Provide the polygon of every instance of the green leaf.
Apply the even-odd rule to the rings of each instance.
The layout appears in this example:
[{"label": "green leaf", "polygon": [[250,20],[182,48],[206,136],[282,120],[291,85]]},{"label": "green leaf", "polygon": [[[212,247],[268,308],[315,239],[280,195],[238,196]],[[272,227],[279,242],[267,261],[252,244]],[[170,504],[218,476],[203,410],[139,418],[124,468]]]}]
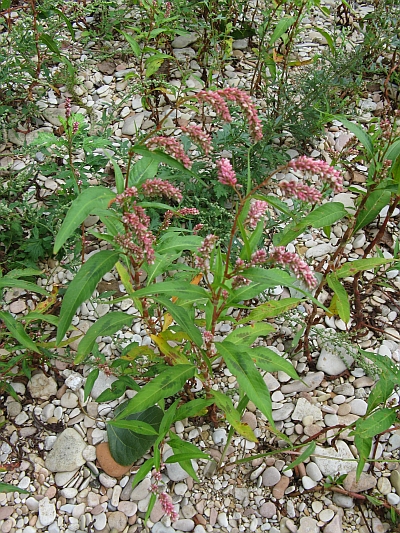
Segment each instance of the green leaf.
[{"label": "green leaf", "polygon": [[167,281],[165,282],[156,283],[142,289],[140,289],[134,292],[135,297],[140,298],[144,296],[161,295],[171,297],[178,297],[188,303],[197,302],[202,299],[207,301],[210,297],[206,289],[197,285],[192,284],[188,282],[184,283],[181,281]]},{"label": "green leaf", "polygon": [[[162,410],[158,407],[154,405],[140,412],[133,413],[123,417],[122,421],[135,421],[144,422],[145,424],[140,426],[141,430],[149,424],[154,430],[153,435],[140,433],[134,430],[118,427],[114,424],[107,423],[107,432],[110,451],[115,461],[124,466],[130,465],[143,456],[155,442],[158,431],[163,414]],[[124,410],[124,408],[128,402],[126,402],[117,409],[115,414],[120,417]],[[121,421],[119,417],[117,422]]]},{"label": "green leaf", "polygon": [[301,453],[298,458],[285,467],[283,471],[286,471],[294,468],[307,459],[314,453],[316,445],[316,441],[312,441],[308,447]]},{"label": "green leaf", "polygon": [[174,168],[183,172],[190,172],[184,166],[181,162],[159,150],[155,150],[153,151],[143,147],[144,146],[136,145],[130,149],[134,152],[140,155],[149,157],[153,157],[154,160],[160,163],[164,163],[172,168]]},{"label": "green leaf", "polygon": [[70,284],[64,296],[60,313],[60,322],[57,333],[57,344],[60,344],[68,328],[77,309],[82,303],[90,298],[102,277],[113,268],[119,257],[119,253],[111,250],[105,250],[94,254],[88,260],[81,268]]},{"label": "green leaf", "polygon": [[333,53],[331,54],[336,54],[336,49],[335,44],[330,34],[325,30],[319,27],[314,26],[313,29],[321,34],[326,40],[330,50]]},{"label": "green leaf", "polygon": [[238,382],[241,388],[266,417],[273,428],[275,427],[272,416],[272,406],[269,391],[260,373],[254,364],[251,358],[247,353],[248,347],[239,346],[225,341],[222,341],[216,345],[219,354],[222,356],[228,368],[232,374],[236,376]]},{"label": "green leaf", "polygon": [[383,408],[374,413],[366,419],[361,419],[357,420],[356,426],[355,430],[350,433],[350,435],[357,435],[359,438],[364,439],[374,437],[380,433],[390,428],[394,423],[396,419],[396,413],[395,409]]},{"label": "green leaf", "polygon": [[196,368],[192,365],[178,365],[168,368],[143,387],[129,402],[127,406],[122,413],[119,418],[125,418],[132,413],[143,411],[149,407],[154,405],[160,400],[173,395],[180,391],[188,379],[192,378],[196,372]]},{"label": "green leaf", "polygon": [[43,33],[42,32],[39,36],[39,40],[45,44],[50,51],[51,51],[58,56],[60,56],[61,52],[58,46],[58,45],[50,35]]},{"label": "green leaf", "polygon": [[358,435],[355,435],[354,442],[356,447],[359,453],[359,458],[357,466],[356,475],[356,481],[358,481],[360,477],[363,470],[365,464],[370,454],[371,449],[372,445],[372,437],[366,438],[362,438]]},{"label": "green leaf", "polygon": [[147,423],[140,420],[136,420],[128,418],[129,419],[116,420],[112,420],[107,422],[107,424],[115,427],[124,429],[128,429],[135,433],[142,435],[153,435],[157,436],[159,432],[155,430],[153,426]]},{"label": "green leaf", "polygon": [[173,318],[178,325],[182,328],[196,345],[200,347],[203,343],[202,335],[199,330],[195,325],[190,315],[185,308],[180,306],[168,299],[158,296],[160,297],[155,297],[155,300],[163,305],[167,310]]},{"label": "green leaf", "polygon": [[250,279],[255,282],[263,283],[266,289],[273,288],[279,286],[289,287],[294,283],[294,278],[289,274],[283,270],[276,268],[266,269],[259,267],[250,267],[252,268],[245,269],[242,274],[244,277]]},{"label": "green leaf", "polygon": [[86,379],[85,385],[84,388],[84,401],[86,402],[87,399],[91,392],[95,382],[97,380],[99,373],[99,368],[94,368],[89,374]]},{"label": "green leaf", "polygon": [[362,128],[355,124],[349,121],[346,117],[339,115],[333,115],[332,118],[339,121],[351,132],[355,135],[364,147],[370,159],[372,159],[374,155],[374,146],[371,138]]},{"label": "green leaf", "polygon": [[281,356],[269,348],[263,347],[255,347],[251,349],[251,356],[256,366],[268,372],[273,372],[282,371],[289,375],[293,379],[298,380],[300,379],[296,371],[291,362],[285,359]]},{"label": "green leaf", "polygon": [[155,461],[154,462],[154,457],[151,457],[144,462],[136,473],[135,472],[134,478],[132,484],[132,489],[136,486],[146,477],[149,472],[153,469]]},{"label": "green leaf", "polygon": [[144,156],[132,166],[128,179],[129,186],[137,186],[145,180],[154,178],[157,173],[159,165],[159,161],[152,155],[147,155],[149,156]]},{"label": "green leaf", "polygon": [[400,156],[400,138],[397,138],[389,147],[385,155],[385,159],[389,160],[393,162]]},{"label": "green leaf", "polygon": [[147,524],[147,522],[150,517],[152,511],[156,502],[157,498],[157,494],[153,492],[152,492],[150,496],[150,498],[148,502],[147,507],[146,513],[144,519],[144,524]]},{"label": "green leaf", "polygon": [[124,191],[124,179],[121,168],[119,166],[117,162],[111,157],[110,160],[113,166],[114,170],[115,181],[116,185],[117,193],[120,194]]},{"label": "green leaf", "polygon": [[391,193],[389,190],[381,189],[377,189],[372,192],[366,201],[364,207],[357,217],[356,224],[354,228],[354,232],[366,226],[375,219],[380,212],[382,208],[390,203]]},{"label": "green leaf", "polygon": [[286,298],[281,300],[272,300],[260,305],[251,311],[247,317],[238,322],[240,323],[238,324],[245,323],[252,321],[258,322],[266,319],[278,316],[297,306],[302,300],[298,298]]},{"label": "green leaf", "polygon": [[201,413],[205,411],[207,407],[214,403],[212,398],[207,399],[197,398],[199,399],[192,400],[184,404],[178,408],[175,414],[173,422],[180,420],[197,416]]},{"label": "green leaf", "polygon": [[271,324],[259,322],[254,324],[243,327],[239,327],[234,330],[228,334],[225,340],[234,344],[245,344],[251,346],[255,341],[259,337],[266,336],[272,332],[275,332],[275,327]]},{"label": "green leaf", "polygon": [[30,494],[30,492],[26,490],[20,488],[14,485],[6,483],[0,482],[0,492],[5,493],[13,492],[17,492],[23,494]]},{"label": "green leaf", "polygon": [[306,216],[302,218],[299,222],[290,224],[283,232],[275,235],[274,238],[274,246],[285,246],[291,242],[302,233],[307,226],[311,226],[315,228],[321,228],[331,225],[348,215],[342,203],[338,202],[329,202],[318,207]]},{"label": "green leaf", "polygon": [[350,321],[350,304],[348,295],[344,287],[339,281],[335,271],[327,276],[326,280],[329,286],[332,290],[336,296],[336,309],[339,316],[346,324]]},{"label": "green leaf", "polygon": [[48,291],[34,283],[23,280],[16,279],[6,276],[2,277],[4,278],[0,278],[0,289],[7,288],[17,287],[31,292],[35,292],[44,295],[48,295]]},{"label": "green leaf", "polygon": [[106,209],[110,201],[115,198],[115,193],[103,186],[97,186],[86,189],[75,199],[67,213],[55,240],[54,251],[55,255],[58,252],[66,241],[81,224],[90,214],[96,214],[97,208]]},{"label": "green leaf", "polygon": [[348,261],[343,265],[335,272],[338,279],[342,278],[349,277],[353,276],[359,272],[372,269],[391,262],[395,259],[386,259],[374,257],[375,258],[369,258],[352,261]]},{"label": "green leaf", "polygon": [[270,46],[274,44],[293,24],[296,20],[296,18],[294,17],[283,17],[277,24],[271,36],[269,43]]},{"label": "green leaf", "polygon": [[67,16],[60,10],[54,7],[52,7],[52,10],[57,13],[67,26],[71,36],[74,41],[75,41],[75,32],[71,23]]},{"label": "green leaf", "polygon": [[227,420],[232,427],[241,435],[246,439],[252,442],[257,442],[257,438],[255,436],[253,431],[248,424],[242,423],[240,414],[237,409],[235,409],[230,398],[224,394],[218,391],[212,390],[210,392],[213,396],[216,404],[226,417]]},{"label": "green leaf", "polygon": [[123,31],[121,31],[122,34],[125,38],[129,44],[136,58],[139,58],[141,55],[141,50],[139,45],[137,41],[129,34]]},{"label": "green leaf", "polygon": [[209,457],[208,455],[198,449],[197,450],[192,452],[188,453],[175,454],[169,457],[165,460],[165,463],[170,463],[186,461],[193,459],[199,458],[202,459],[208,459]]},{"label": "green leaf", "polygon": [[124,327],[130,325],[132,322],[132,317],[123,312],[110,312],[100,318],[92,325],[79,343],[76,358],[75,356],[74,364],[80,364],[91,351],[95,343],[97,337],[111,335],[118,331]]},{"label": "green leaf", "polygon": [[398,365],[394,363],[391,359],[386,356],[384,356],[363,350],[359,349],[359,352],[366,358],[372,361],[380,370],[382,374],[386,374],[389,379],[393,380],[396,385],[400,385],[400,369]]},{"label": "green leaf", "polygon": [[26,332],[22,324],[15,319],[9,312],[0,311],[0,320],[3,320],[7,328],[15,340],[16,340],[28,350],[35,352],[40,354],[41,352],[36,344],[29,336]]},{"label": "green leaf", "polygon": [[156,251],[161,254],[176,253],[185,250],[193,251],[200,247],[203,240],[203,238],[199,236],[180,236],[177,238],[176,234],[168,235],[168,238],[162,240],[156,247]]},{"label": "green leaf", "polygon": [[145,62],[146,71],[145,73],[145,77],[148,78],[150,77],[157,72],[165,60],[168,59],[175,60],[175,58],[174,57],[167,54],[161,53],[157,53],[152,56],[148,57]]},{"label": "green leaf", "polygon": [[393,392],[396,382],[390,375],[388,376],[386,372],[382,372],[378,380],[371,391],[368,397],[368,405],[367,414],[370,414],[374,409],[380,405],[385,403],[388,398],[390,397]]}]

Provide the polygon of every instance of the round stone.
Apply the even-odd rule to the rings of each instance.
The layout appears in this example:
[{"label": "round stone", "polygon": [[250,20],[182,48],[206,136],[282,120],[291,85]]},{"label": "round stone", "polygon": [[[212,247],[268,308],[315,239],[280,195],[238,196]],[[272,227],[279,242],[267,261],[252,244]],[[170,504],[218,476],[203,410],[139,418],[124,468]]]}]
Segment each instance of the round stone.
[{"label": "round stone", "polygon": [[355,399],[350,402],[351,409],[351,413],[360,416],[364,416],[366,413],[368,405],[366,404],[368,403],[363,400],[359,399]]},{"label": "round stone", "polygon": [[334,515],[334,511],[330,509],[325,509],[319,513],[319,519],[324,522],[328,522],[332,519]]},{"label": "round stone", "polygon": [[96,452],[98,463],[105,473],[114,478],[118,478],[130,471],[132,465],[124,466],[119,464],[112,458],[108,443],[102,442],[96,446]]},{"label": "round stone", "polygon": [[120,511],[123,513],[128,517],[134,516],[136,514],[137,510],[137,505],[135,502],[129,501],[120,501],[118,505],[118,511]]},{"label": "round stone", "polygon": [[261,506],[259,510],[262,517],[267,518],[272,518],[275,514],[276,516],[276,507],[274,503],[272,502],[266,502]]},{"label": "round stone", "polygon": [[262,475],[262,482],[263,486],[267,486],[268,487],[274,486],[280,481],[281,477],[281,475],[277,468],[273,467],[268,467],[270,468],[266,468]]},{"label": "round stone", "polygon": [[307,476],[303,476],[302,478],[302,482],[304,489],[308,490],[315,487],[318,484],[314,480]]},{"label": "round stone", "polygon": [[115,528],[118,532],[122,532],[125,528],[127,524],[128,520],[127,516],[122,512],[120,511],[114,511],[116,512],[111,512],[108,517],[108,524],[110,528],[111,529]]},{"label": "round stone", "polygon": [[323,476],[319,468],[314,462],[311,462],[307,464],[306,468],[306,472],[309,477],[314,481],[316,482],[320,481],[323,477]]},{"label": "round stone", "polygon": [[314,501],[313,501],[311,505],[313,510],[316,514],[318,514],[322,511],[323,507],[322,501],[316,500]]},{"label": "round stone", "polygon": [[382,495],[387,495],[392,492],[391,491],[392,488],[389,479],[385,477],[380,477],[382,478],[379,478],[377,483],[377,487],[379,491]]},{"label": "round stone", "polygon": [[400,502],[400,495],[399,497],[396,493],[392,493],[391,491],[391,493],[387,495],[387,500],[390,505],[397,506]]}]

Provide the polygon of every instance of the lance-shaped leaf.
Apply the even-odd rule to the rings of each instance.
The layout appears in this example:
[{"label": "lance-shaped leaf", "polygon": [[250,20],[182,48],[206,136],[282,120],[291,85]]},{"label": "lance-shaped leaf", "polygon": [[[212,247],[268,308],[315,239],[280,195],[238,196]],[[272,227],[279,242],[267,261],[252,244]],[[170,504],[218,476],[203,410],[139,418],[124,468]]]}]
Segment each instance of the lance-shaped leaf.
[{"label": "lance-shaped leaf", "polygon": [[267,387],[258,369],[257,369],[248,353],[249,349],[247,346],[237,345],[224,341],[217,344],[218,353],[222,356],[230,372],[235,375],[240,386],[249,398],[260,410],[267,418],[272,427],[275,428],[274,422],[272,416],[272,405],[270,395]]},{"label": "lance-shaped leaf", "polygon": [[369,258],[352,261],[348,261],[337,270],[335,272],[337,278],[343,278],[353,276],[359,272],[369,270],[394,261],[391,259],[387,259],[376,257],[372,257],[374,258]]},{"label": "lance-shaped leaf", "polygon": [[374,154],[374,146],[371,138],[362,128],[355,124],[349,121],[346,117],[339,115],[333,115],[332,118],[341,122],[348,130],[354,134],[365,148],[369,158],[373,158]]},{"label": "lance-shaped leaf", "polygon": [[36,344],[29,336],[26,332],[22,324],[15,319],[9,312],[0,311],[0,320],[3,320],[7,328],[13,337],[25,348],[29,350],[40,354],[41,352]]},{"label": "lance-shaped leaf", "polygon": [[227,420],[236,431],[246,439],[252,442],[257,442],[257,438],[255,437],[254,433],[248,424],[241,422],[241,417],[237,409],[235,409],[230,398],[224,394],[218,391],[212,390],[210,391],[213,396],[216,404],[226,417]]},{"label": "lance-shaped leaf", "polygon": [[389,190],[381,189],[377,189],[371,193],[365,203],[364,207],[357,217],[356,224],[354,228],[354,232],[355,232],[364,227],[373,221],[378,215],[382,209],[384,207],[389,204],[391,196],[391,192]]},{"label": "lance-shaped leaf", "polygon": [[166,298],[160,297],[156,297],[155,300],[163,305],[167,310],[174,320],[185,332],[196,345],[200,347],[203,343],[202,335],[197,327],[193,324],[193,320],[188,312],[185,308],[178,305],[170,300]]},{"label": "lance-shaped leaf", "polygon": [[333,272],[327,276],[327,282],[329,286],[333,291],[336,296],[335,304],[337,312],[340,318],[347,324],[350,319],[350,306],[348,294],[343,286],[339,281],[335,272]]},{"label": "lance-shaped leaf", "polygon": [[286,298],[282,300],[272,300],[260,305],[251,311],[247,317],[238,322],[239,324],[244,323],[251,321],[257,322],[270,318],[278,316],[297,306],[302,300],[298,298]]},{"label": "lance-shaped leaf", "polygon": [[105,250],[92,255],[88,260],[81,268],[70,284],[64,296],[60,313],[60,321],[57,333],[57,345],[61,342],[71,323],[73,317],[78,307],[92,295],[98,283],[105,274],[110,271],[117,261],[120,253],[113,251]]},{"label": "lance-shaped leaf", "polygon": [[0,278],[0,289],[16,287],[22,289],[32,292],[35,292],[43,295],[47,295],[49,293],[45,289],[39,286],[34,283],[19,279],[15,279],[7,276],[2,277],[4,278]]},{"label": "lance-shaped leaf", "polygon": [[89,329],[79,344],[76,357],[75,356],[74,364],[80,364],[83,360],[91,351],[95,343],[97,337],[111,335],[118,331],[125,326],[127,326],[132,323],[132,317],[123,312],[111,312],[99,318]]},{"label": "lance-shaped leaf", "polygon": [[293,379],[298,380],[300,379],[296,371],[291,362],[285,359],[280,355],[275,352],[269,348],[263,347],[252,347],[250,354],[257,367],[268,372],[282,371],[289,375]]},{"label": "lance-shaped leaf", "polygon": [[196,372],[196,368],[192,365],[177,365],[165,370],[146,385],[129,401],[127,406],[118,418],[125,418],[130,414],[142,411],[154,405],[162,399],[173,395],[180,391],[188,379],[192,378]]},{"label": "lance-shaped leaf", "polygon": [[57,253],[61,248],[65,242],[90,214],[96,214],[97,209],[99,208],[103,210],[106,209],[110,201],[115,198],[115,194],[108,188],[101,186],[97,186],[95,187],[90,187],[82,192],[73,202],[63,222],[55,240],[54,253]]},{"label": "lance-shaped leaf", "polygon": [[367,439],[371,437],[374,437],[380,433],[390,428],[394,423],[396,419],[396,410],[388,408],[383,408],[373,413],[372,415],[365,419],[358,419],[356,425],[356,429],[349,434],[351,436],[356,435],[362,439]]},{"label": "lance-shaped leaf", "polygon": [[310,444],[301,454],[298,458],[285,467],[283,471],[286,471],[294,468],[307,459],[314,453],[316,445],[316,441],[314,441],[310,443]]},{"label": "lance-shaped leaf", "polygon": [[266,336],[272,332],[275,332],[275,328],[273,325],[266,323],[261,322],[243,327],[239,327],[229,333],[225,340],[234,344],[245,344],[251,346],[255,341],[259,337]]}]

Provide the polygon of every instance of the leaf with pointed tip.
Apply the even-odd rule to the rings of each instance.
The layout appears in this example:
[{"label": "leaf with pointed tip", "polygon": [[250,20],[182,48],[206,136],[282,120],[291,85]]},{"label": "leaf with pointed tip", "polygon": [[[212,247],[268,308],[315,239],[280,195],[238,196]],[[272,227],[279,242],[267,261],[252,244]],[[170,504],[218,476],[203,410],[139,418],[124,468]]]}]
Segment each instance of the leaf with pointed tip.
[{"label": "leaf with pointed tip", "polygon": [[84,302],[90,298],[102,277],[111,270],[117,261],[119,256],[119,252],[108,250],[103,250],[91,256],[85,264],[81,268],[68,287],[63,299],[60,314],[60,321],[57,333],[57,344],[60,344],[71,323],[73,317],[78,307]]}]

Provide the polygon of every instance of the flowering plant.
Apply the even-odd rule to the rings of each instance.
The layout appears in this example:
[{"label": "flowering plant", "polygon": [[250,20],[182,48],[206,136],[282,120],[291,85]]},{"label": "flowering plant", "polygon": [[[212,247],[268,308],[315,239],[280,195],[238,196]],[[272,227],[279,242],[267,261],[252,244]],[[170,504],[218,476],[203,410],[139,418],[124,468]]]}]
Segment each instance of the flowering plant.
[{"label": "flowering plant", "polygon": [[[295,287],[308,298],[317,281],[309,266],[294,252],[286,251],[283,243],[273,247],[268,235],[264,235],[264,219],[271,205],[283,209],[286,204],[262,192],[271,183],[276,171],[253,187],[249,172],[247,187],[239,185],[231,160],[224,158],[217,159],[215,164],[219,182],[231,190],[236,203],[234,219],[227,244],[214,235],[199,236],[200,226],[192,230],[171,225],[173,221],[196,217],[197,210],[179,205],[184,196],[175,185],[156,176],[160,163],[171,166],[182,174],[190,172],[191,161],[178,139],[164,136],[147,136],[142,143],[131,147],[125,177],[113,158],[117,193],[100,186],[85,189],[72,204],[55,242],[55,253],[89,214],[98,214],[107,231],[96,235],[108,245],[88,258],[67,289],[61,307],[57,343],[61,344],[79,305],[91,296],[101,278],[115,267],[127,294],[122,299],[130,298],[151,339],[151,346],[131,343],[108,368],[108,372],[119,373],[119,380],[97,399],[102,401],[121,396],[127,387],[133,388],[137,394],[115,413],[115,419],[108,423],[109,446],[114,458],[122,464],[130,464],[154,445],[154,455],[144,463],[135,477],[135,485],[153,469],[159,474],[162,460],[160,449],[166,437],[174,453],[165,462],[178,461],[189,474],[197,478],[190,459],[208,457],[191,444],[184,442],[169,430],[173,422],[203,413],[213,405],[223,413],[231,427],[250,442],[257,440],[251,428],[240,419],[250,399],[267,418],[271,432],[278,433],[273,421],[270,394],[260,371],[283,371],[296,380],[298,376],[290,362],[265,345],[254,346],[255,341],[274,332],[274,327],[266,321],[298,305],[303,298],[287,298],[279,301],[269,297],[269,291],[277,286]],[[261,123],[250,97],[239,89],[223,89],[215,91],[199,91],[197,101],[210,106],[225,121],[232,121],[227,102],[232,102],[240,106],[247,121],[251,138],[257,143],[262,137]],[[96,338],[100,335],[110,335],[132,324],[133,316],[119,311],[113,311],[98,319],[81,340],[74,363],[80,363],[96,351]],[[295,171],[320,180],[322,187],[341,190],[341,175],[328,164],[300,157],[278,169]],[[280,182],[281,193],[298,197],[308,210],[323,197],[314,185],[298,182]],[[223,363],[238,380],[240,401],[238,405],[214,386],[215,371]],[[333,223],[343,215],[343,205],[331,203],[319,206],[312,211],[306,224]],[[199,126],[185,128],[185,132],[202,150],[206,158],[212,151],[211,136]],[[157,228],[152,225],[149,209],[164,212],[163,218]],[[95,368],[87,379],[86,394],[99,373]],[[165,400],[179,393],[182,397],[165,410]],[[174,514],[166,497],[160,495],[166,513]],[[229,333],[223,338],[218,334],[222,322],[227,324]],[[196,399],[193,387],[204,390],[203,396]],[[253,299],[262,296],[262,303],[253,306]],[[160,491],[154,483],[153,500]],[[151,380],[140,388],[143,376]],[[135,154],[143,156],[134,164]],[[299,289],[298,278],[305,284]],[[119,444],[130,441],[130,447]],[[144,448],[139,445],[145,436]]]}]

